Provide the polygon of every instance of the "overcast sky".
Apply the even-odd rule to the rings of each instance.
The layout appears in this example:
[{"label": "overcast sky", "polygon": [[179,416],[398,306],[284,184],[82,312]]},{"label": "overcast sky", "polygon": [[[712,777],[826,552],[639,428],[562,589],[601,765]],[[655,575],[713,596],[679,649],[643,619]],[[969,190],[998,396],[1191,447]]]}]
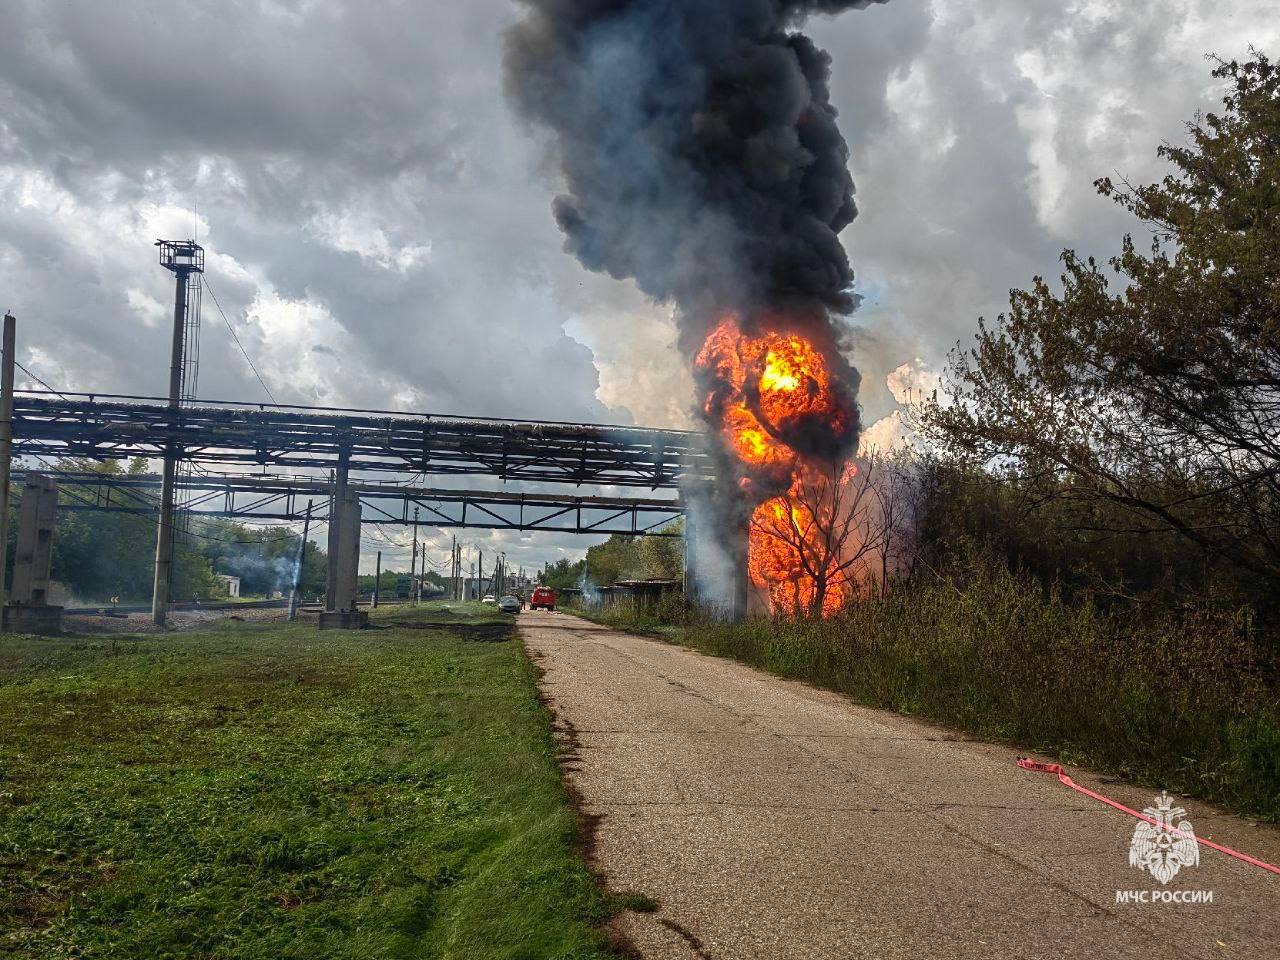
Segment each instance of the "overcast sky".
[{"label": "overcast sky", "polygon": [[[630,286],[586,272],[564,252],[549,209],[558,185],[535,135],[514,121],[501,93],[502,32],[521,12],[512,0],[222,0],[217,4],[172,0],[5,0],[0,33],[0,304],[19,316],[19,361],[57,389],[159,394],[166,390],[171,278],[155,263],[154,239],[196,235],[208,251],[207,281],[278,401],[521,417],[688,426],[689,382],[667,309],[647,302]],[[833,57],[832,94],[850,150],[861,216],[842,235],[859,279],[861,344],[851,359],[863,372],[867,422],[892,414],[891,371],[911,361],[925,386],[951,347],[1037,273],[1055,274],[1062,247],[1109,256],[1132,222],[1092,190],[1094,178],[1117,173],[1138,181],[1163,175],[1154,148],[1182,136],[1182,121],[1218,102],[1204,54],[1243,58],[1251,44],[1276,55],[1280,31],[1272,0],[1129,0],[1109,3],[1038,0],[890,0],[889,4],[810,23],[808,31]],[[267,399],[210,299],[205,300],[199,394],[205,398]],[[467,538],[503,547],[529,565],[583,544],[570,538],[506,541],[476,531]],[[899,399],[913,378],[901,370],[893,379]]]}]

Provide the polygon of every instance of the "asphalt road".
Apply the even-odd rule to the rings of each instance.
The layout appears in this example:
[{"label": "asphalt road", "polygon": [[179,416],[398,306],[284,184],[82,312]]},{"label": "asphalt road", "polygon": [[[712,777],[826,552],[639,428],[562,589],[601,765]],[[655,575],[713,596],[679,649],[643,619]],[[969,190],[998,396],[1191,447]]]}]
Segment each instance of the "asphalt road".
[{"label": "asphalt road", "polygon": [[[1128,863],[1130,840],[1137,821],[1062,787],[1052,775],[1019,770],[1013,749],[985,744],[896,715],[857,706],[841,697],[658,641],[622,634],[561,613],[524,613],[519,623],[528,648],[543,671],[542,689],[556,715],[570,781],[594,830],[593,863],[612,889],[644,892],[660,903],[655,914],[624,914],[618,928],[645,958],[1072,958],[1280,958],[1280,878],[1203,847],[1199,866],[1184,868],[1165,886]],[[1198,835],[1280,864],[1280,833],[1181,798]],[[1137,809],[1153,805],[1155,792],[1068,769],[1075,780]],[[1212,891],[1213,903],[1116,904],[1116,891]]]}]

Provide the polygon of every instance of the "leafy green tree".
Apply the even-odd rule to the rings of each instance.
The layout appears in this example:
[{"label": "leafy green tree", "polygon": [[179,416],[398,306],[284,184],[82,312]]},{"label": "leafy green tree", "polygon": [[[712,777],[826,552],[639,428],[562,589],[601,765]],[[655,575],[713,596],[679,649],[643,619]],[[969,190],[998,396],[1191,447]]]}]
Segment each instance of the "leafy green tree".
[{"label": "leafy green tree", "polygon": [[[131,506],[133,512],[106,512],[89,510],[97,495],[92,485],[78,484],[64,477],[60,483],[60,508],[54,542],[52,577],[76,598],[89,602],[104,602],[114,596],[126,601],[145,602],[151,598],[154,570],[156,496],[141,492],[117,495],[117,505]],[[299,536],[285,527],[253,528],[235,522],[193,514],[176,533],[171,594],[176,599],[212,599],[222,592],[214,572],[240,576],[245,593],[263,595],[277,589],[287,594],[291,586]],[[124,465],[117,461],[100,462],[70,457],[55,465],[61,473],[146,474],[148,463],[140,457]],[[309,542],[304,563],[303,587],[305,596],[314,597],[324,592],[326,553]],[[11,560],[18,524],[11,521],[9,546]]]},{"label": "leafy green tree", "polygon": [[637,564],[636,538],[628,535],[614,534],[603,543],[590,547],[586,553],[585,564],[587,575],[591,582],[598,586],[607,586],[631,577]]},{"label": "leafy green tree", "polygon": [[[380,598],[390,599],[402,594],[407,595],[410,588],[411,579],[408,571],[382,570],[380,578],[371,573],[358,576],[358,590],[363,594],[372,594],[376,579],[379,585]],[[423,576],[423,596],[433,596],[446,591],[446,578],[436,571],[428,570]]]},{"label": "leafy green tree", "polygon": [[571,562],[566,559],[562,559],[550,565],[538,575],[539,582],[554,589],[563,589],[577,586],[581,580],[585,565],[585,560]]},{"label": "leafy green tree", "polygon": [[322,597],[326,589],[328,560],[327,552],[309,539],[304,547],[302,576],[301,581],[301,596],[307,599]]},{"label": "leafy green tree", "polygon": [[[643,537],[624,534],[613,534],[603,543],[588,548],[584,567],[591,582],[598,586],[608,586],[622,580],[637,579],[680,579],[683,574],[683,541],[678,537]],[[683,520],[678,520],[665,529],[678,533],[683,531]]]},{"label": "leafy green tree", "polygon": [[683,579],[684,561],[684,520],[681,518],[663,528],[663,532],[679,535],[658,537],[652,536],[640,538],[638,546],[638,567],[641,579],[666,579],[679,580]]},{"label": "leafy green tree", "polygon": [[[84,509],[94,501],[85,488],[64,482],[60,486],[58,519],[54,539],[52,579],[65,585],[75,598],[87,601],[105,601],[113,597],[135,601],[149,600],[153,584],[155,540],[155,522],[152,516],[137,513],[97,512]],[[69,460],[58,463],[59,470],[113,474],[127,472],[118,461],[95,463],[91,461]],[[136,461],[127,468],[129,473],[145,471],[145,463]],[[138,508],[145,511],[151,507],[149,499],[140,498]],[[15,504],[15,520],[19,513]]]},{"label": "leafy green tree", "polygon": [[[113,597],[134,601],[150,600],[154,574],[156,498],[139,492],[126,498],[136,512],[101,512],[84,509],[94,504],[94,492],[88,487],[64,480],[60,485],[60,510],[54,541],[52,578],[65,586],[78,599],[103,602]],[[172,596],[176,598],[212,597],[216,584],[200,538],[181,530],[175,540]],[[100,473],[113,475],[146,473],[147,461],[137,458],[124,467],[117,461],[97,462],[74,458],[58,462],[59,471]]]},{"label": "leafy green tree", "polygon": [[247,596],[268,596],[277,591],[287,596],[292,588],[296,568],[299,534],[284,526],[252,527],[230,520],[215,518],[202,518],[197,521],[204,543],[203,551],[215,573],[236,576],[241,580],[241,594]]},{"label": "leafy green tree", "polygon": [[1212,75],[1227,85],[1222,112],[1199,116],[1189,124],[1187,144],[1161,146],[1158,153],[1176,168],[1158,184],[1135,186],[1099,179],[1097,189],[1137,216],[1153,235],[1147,252],[1127,236],[1108,270],[1068,249],[1060,294],[1038,277],[1029,290],[1013,290],[1008,314],[980,327],[975,348],[953,354],[947,384],[953,403],[928,405],[922,416],[924,430],[947,452],[967,463],[1014,470],[1045,497],[1077,504],[1086,525],[1092,504],[1104,502],[1122,510],[1124,532],[1170,533],[1273,584],[1280,575],[1280,72],[1256,50],[1248,63],[1218,61]]}]

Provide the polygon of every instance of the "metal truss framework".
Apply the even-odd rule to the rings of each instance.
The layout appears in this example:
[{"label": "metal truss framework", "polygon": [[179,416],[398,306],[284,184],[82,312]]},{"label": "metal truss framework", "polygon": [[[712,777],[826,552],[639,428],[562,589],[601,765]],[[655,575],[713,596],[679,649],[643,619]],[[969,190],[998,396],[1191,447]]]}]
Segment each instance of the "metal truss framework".
[{"label": "metal truss framework", "polygon": [[[681,536],[665,528],[684,514],[684,503],[674,500],[471,491],[352,482],[347,488],[359,494],[363,507],[362,523],[413,525],[415,507],[419,512],[419,522],[425,526],[593,534],[627,534],[643,536]],[[215,516],[247,520],[302,521],[308,501],[314,501],[313,519],[327,518],[332,486],[324,480],[311,478],[205,474],[182,477],[176,482],[193,516]],[[160,479],[158,475],[55,471],[40,471],[56,477],[68,497],[60,509],[71,511],[114,511],[156,516]],[[21,483],[24,477],[17,473],[14,481]]]},{"label": "metal truss framework", "polygon": [[14,454],[52,458],[81,457],[101,461],[138,457],[159,458],[176,448],[182,461],[200,465],[322,469],[448,475],[475,475],[518,481],[673,489],[683,482],[713,480],[715,467],[701,435],[689,432],[581,424],[473,419],[363,411],[330,411],[225,403],[173,408],[151,398],[22,393],[14,398]]}]

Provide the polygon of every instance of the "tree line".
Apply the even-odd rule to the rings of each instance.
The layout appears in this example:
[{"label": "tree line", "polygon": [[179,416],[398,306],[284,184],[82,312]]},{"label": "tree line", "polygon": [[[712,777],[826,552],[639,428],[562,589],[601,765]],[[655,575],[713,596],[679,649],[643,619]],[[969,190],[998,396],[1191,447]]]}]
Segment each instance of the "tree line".
[{"label": "tree line", "polygon": [[1158,147],[1172,171],[1156,184],[1137,185],[1104,177],[1094,187],[1136,217],[1146,238],[1123,237],[1117,253],[1104,262],[1066,249],[1059,285],[1036,276],[1027,290],[1012,290],[1009,311],[991,322],[981,321],[974,347],[953,351],[942,396],[923,406],[919,425],[937,453],[932,542],[978,539],[1016,564],[1096,596],[1248,603],[1272,622],[1280,609],[1280,240],[1280,73],[1266,56],[1254,50],[1248,62],[1216,60],[1211,75],[1226,86],[1221,110],[1197,116],[1186,126],[1186,142]]},{"label": "tree line", "polygon": [[815,614],[835,584],[863,597],[979,556],[1082,601],[1173,606],[1200,603],[1249,608],[1265,626],[1280,618],[1280,84],[1280,74],[1266,56],[1254,50],[1247,62],[1215,60],[1211,75],[1226,86],[1221,108],[1189,121],[1185,142],[1158,147],[1172,171],[1155,185],[1099,178],[1094,187],[1136,217],[1145,239],[1125,235],[1105,262],[1065,249],[1058,284],[1036,276],[1027,289],[1011,291],[1009,310],[992,320],[980,319],[974,346],[952,351],[940,393],[912,411],[923,448],[861,460],[854,471],[820,474],[785,496],[784,508],[754,521],[761,532],[790,546],[818,588],[808,607],[786,613]]},{"label": "tree line", "polygon": [[[149,602],[153,585],[156,526],[154,496],[138,493],[134,512],[80,510],[93,502],[91,488],[64,481],[59,486],[59,512],[53,547],[51,578],[68,592],[68,600],[102,604],[116,597],[122,602]],[[293,585],[300,535],[286,526],[259,527],[192,513],[181,519],[176,530],[172,593],[173,599],[215,599],[226,594],[218,574],[240,577],[241,594],[268,597],[277,591],[287,596]],[[301,586],[304,598],[319,597],[325,589],[327,557],[325,550],[308,541],[303,557]],[[123,464],[117,461],[99,462],[73,458],[58,462],[58,471],[137,476],[147,472],[147,462],[140,458]],[[9,526],[10,570],[17,536],[16,518]]]},{"label": "tree line", "polygon": [[576,588],[587,584],[597,587],[610,586],[622,580],[667,579],[679,581],[683,578],[684,561],[682,536],[684,525],[682,518],[666,526],[663,531],[674,535],[661,537],[614,534],[602,543],[590,547],[583,558],[577,561],[561,559],[538,574],[538,582],[556,589]]}]

